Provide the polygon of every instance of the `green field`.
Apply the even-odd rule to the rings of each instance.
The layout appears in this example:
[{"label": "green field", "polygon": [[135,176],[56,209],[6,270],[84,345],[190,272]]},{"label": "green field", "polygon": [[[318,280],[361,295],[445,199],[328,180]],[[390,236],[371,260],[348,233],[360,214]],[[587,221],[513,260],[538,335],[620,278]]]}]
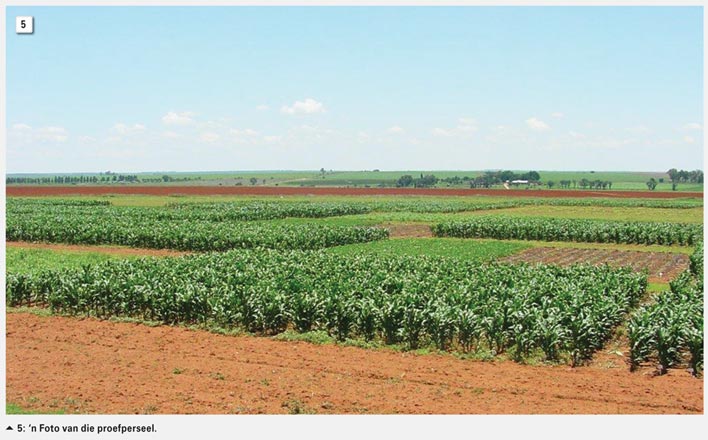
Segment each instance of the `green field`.
[{"label": "green field", "polygon": [[[323,173],[317,170],[298,171],[284,170],[282,171],[226,171],[204,172],[168,172],[126,173],[145,180],[149,185],[215,185],[232,186],[236,185],[247,186],[255,185],[264,186],[294,186],[385,187],[395,186],[397,180],[404,175],[410,175],[414,177],[431,174],[440,179],[459,177],[475,178],[484,174],[483,170],[413,170],[391,171],[387,170],[377,171],[337,171],[327,170]],[[547,171],[539,170],[544,189],[548,189],[545,183],[552,181],[557,184],[562,180],[566,180],[579,182],[581,179],[611,181],[613,190],[647,190],[646,182],[652,177],[659,183],[654,191],[672,191],[671,184],[668,176],[664,171],[646,172],[570,171]],[[676,191],[703,191],[703,184],[688,183],[679,183]],[[9,174],[8,177],[54,177],[54,174]],[[63,176],[105,177],[98,173],[61,174]],[[461,188],[470,187],[466,182],[452,186]],[[449,183],[441,182],[436,187],[451,187]],[[163,176],[168,176],[171,180],[166,182],[162,181]],[[529,170],[511,170],[519,174]]]},{"label": "green field", "polygon": [[407,255],[425,255],[437,257],[444,257],[464,260],[487,261],[509,255],[532,246],[526,243],[491,240],[472,240],[441,238],[407,238],[386,240],[362,244],[347,245],[330,248],[326,251],[336,255]]},{"label": "green field", "polygon": [[[108,255],[88,246],[88,252],[17,248],[7,248],[7,302],[12,307],[45,305],[51,312],[188,325],[271,335],[287,332],[321,332],[334,341],[413,348],[428,347],[458,352],[503,353],[518,361],[531,358],[580,365],[608,340],[617,326],[658,313],[672,314],[674,309],[645,307],[632,316],[638,305],[652,304],[652,298],[671,298],[666,289],[682,299],[680,310],[690,310],[689,318],[677,324],[697,345],[696,330],[702,323],[695,310],[702,310],[693,280],[686,289],[660,282],[647,284],[647,275],[626,269],[499,264],[494,260],[534,247],[629,250],[690,255],[692,267],[702,249],[703,200],[605,199],[481,197],[306,197],[162,197],[117,195],[104,197],[7,198],[7,239],[89,245],[116,245],[187,250],[196,254],[182,257],[138,258]],[[645,342],[641,353],[632,355],[636,362],[653,361],[655,346]],[[702,359],[694,350],[689,364],[699,366]],[[684,365],[688,360],[674,355],[671,365]],[[440,237],[426,237],[426,224]],[[678,339],[671,347],[687,350]],[[644,325],[647,334],[660,330]],[[586,321],[573,320],[580,313]]]},{"label": "green field", "polygon": [[119,258],[137,258],[134,256],[119,256],[98,252],[70,251],[71,250],[61,251],[50,249],[6,247],[6,271],[8,274],[13,273],[37,273],[45,270],[78,269],[84,266],[98,263]]}]

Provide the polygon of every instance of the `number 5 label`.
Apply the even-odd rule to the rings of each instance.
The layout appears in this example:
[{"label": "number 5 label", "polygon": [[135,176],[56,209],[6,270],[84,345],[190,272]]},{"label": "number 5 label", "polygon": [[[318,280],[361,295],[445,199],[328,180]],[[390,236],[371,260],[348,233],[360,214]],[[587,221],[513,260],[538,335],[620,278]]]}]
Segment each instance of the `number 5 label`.
[{"label": "number 5 label", "polygon": [[16,34],[33,34],[33,16],[16,16]]}]

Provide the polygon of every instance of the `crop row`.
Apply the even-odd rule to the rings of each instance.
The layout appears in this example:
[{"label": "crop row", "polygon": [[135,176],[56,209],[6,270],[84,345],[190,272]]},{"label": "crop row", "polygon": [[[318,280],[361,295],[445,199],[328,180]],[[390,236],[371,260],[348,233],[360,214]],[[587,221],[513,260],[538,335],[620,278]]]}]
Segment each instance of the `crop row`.
[{"label": "crop row", "polygon": [[653,302],[643,306],[632,314],[628,327],[630,342],[630,358],[632,369],[649,360],[655,360],[662,375],[670,368],[687,362],[695,375],[702,374],[704,359],[704,317],[703,248],[702,243],[691,257],[690,270],[686,271],[670,283],[670,290],[656,295]]},{"label": "crop row", "polygon": [[221,251],[238,248],[314,249],[377,240],[387,238],[389,232],[383,228],[312,225],[274,225],[245,222],[220,223],[208,221],[164,221],[152,219],[139,219],[129,216],[108,217],[36,214],[32,215],[7,215],[6,236],[9,241],[57,242],[72,244],[114,244],[134,247],[196,251]]},{"label": "crop row", "polygon": [[671,223],[633,222],[620,222],[578,219],[524,218],[480,216],[462,221],[449,222],[433,225],[432,232],[439,237],[512,239],[525,240],[561,241],[612,243],[674,245],[684,245],[691,246],[701,241],[703,233],[702,225]]},{"label": "crop row", "polygon": [[73,271],[49,271],[34,275],[9,275],[7,282],[7,305],[45,303],[54,311],[62,313],[136,317],[170,323],[200,323],[273,335],[290,328],[300,332],[323,330],[340,340],[355,337],[414,348],[430,344],[442,349],[457,349],[463,351],[488,350],[493,353],[508,351],[516,358],[543,354],[550,360],[569,358],[576,364],[588,359],[603,343],[628,310],[645,291],[646,277],[626,269],[576,266],[568,268],[519,265],[482,265],[472,262],[430,257],[370,256],[341,257],[318,251],[288,251],[255,250],[193,255],[175,258],[111,261]]}]

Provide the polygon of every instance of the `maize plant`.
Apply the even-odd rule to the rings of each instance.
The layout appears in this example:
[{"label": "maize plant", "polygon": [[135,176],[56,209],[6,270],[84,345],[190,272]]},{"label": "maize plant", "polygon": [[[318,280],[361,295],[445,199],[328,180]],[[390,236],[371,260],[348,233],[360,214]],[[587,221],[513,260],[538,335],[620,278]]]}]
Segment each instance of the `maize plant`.
[{"label": "maize plant", "polygon": [[501,353],[510,349],[518,360],[540,347],[551,361],[570,354],[576,364],[586,359],[606,341],[614,328],[646,289],[646,276],[626,269],[582,266],[567,267],[489,264],[438,257],[369,255],[340,256],[318,251],[256,249],[190,255],[179,257],[108,261],[74,270],[49,271],[7,277],[6,298],[8,304],[47,304],[53,311],[72,314],[148,318],[170,324],[178,323],[214,325],[270,335],[292,328],[297,331],[327,331],[340,341],[349,338],[380,339],[387,344],[403,343],[409,349],[432,345],[442,350],[472,351],[480,349]]}]

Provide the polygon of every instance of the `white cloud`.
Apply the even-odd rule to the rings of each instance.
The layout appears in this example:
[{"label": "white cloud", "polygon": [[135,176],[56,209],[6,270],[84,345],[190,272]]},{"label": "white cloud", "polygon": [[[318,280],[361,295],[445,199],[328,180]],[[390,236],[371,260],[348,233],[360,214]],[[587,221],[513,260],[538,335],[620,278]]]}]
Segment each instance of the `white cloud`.
[{"label": "white cloud", "polygon": [[261,104],[257,106],[256,105],[256,110],[259,111],[265,111],[269,110],[269,106],[266,104]]},{"label": "white cloud", "polygon": [[233,135],[237,137],[254,137],[260,134],[256,131],[252,129],[231,129],[230,132]]},{"label": "white cloud", "polygon": [[112,127],[111,131],[116,134],[124,136],[138,134],[144,132],[146,129],[145,125],[139,124],[128,125],[121,123],[117,123]]},{"label": "white cloud", "polygon": [[636,125],[638,126],[634,126],[626,128],[626,131],[630,132],[630,133],[638,135],[647,134],[651,132],[650,128],[644,125]]},{"label": "white cloud", "polygon": [[51,126],[47,127],[39,128],[37,137],[41,140],[55,142],[65,142],[68,138],[68,133],[66,129],[62,127]]},{"label": "white cloud", "polygon": [[81,142],[86,143],[95,142],[97,139],[93,137],[89,136],[79,136],[78,139]]},{"label": "white cloud", "polygon": [[163,123],[167,125],[188,125],[194,123],[193,117],[196,114],[188,111],[184,112],[178,112],[170,111],[165,115],[161,118]]},{"label": "white cloud", "polygon": [[437,127],[432,130],[432,134],[436,136],[449,137],[472,134],[478,130],[477,121],[472,118],[467,118],[463,117],[458,119],[458,124],[456,127],[447,129]]},{"label": "white cloud", "polygon": [[691,136],[684,136],[683,140],[687,143],[691,143],[691,144],[695,142],[695,139]]},{"label": "white cloud", "polygon": [[281,136],[269,135],[263,137],[263,140],[268,143],[272,143],[279,142],[282,138]]},{"label": "white cloud", "polygon": [[432,134],[436,136],[447,137],[451,137],[455,134],[450,130],[448,130],[441,128],[437,128],[437,127],[432,130]]},{"label": "white cloud", "polygon": [[550,115],[554,118],[559,119],[560,119],[564,117],[564,114],[561,112],[555,112]]},{"label": "white cloud", "polygon": [[202,133],[198,139],[202,142],[209,142],[209,143],[217,141],[220,138],[218,134],[209,132],[205,132],[207,133]]},{"label": "white cloud", "polygon": [[293,115],[294,114],[305,114],[324,113],[325,109],[323,103],[317,101],[311,98],[307,98],[302,101],[297,101],[291,106],[283,105],[281,108],[281,112],[287,114]]},{"label": "white cloud", "polygon": [[683,129],[686,130],[701,130],[702,128],[700,124],[695,122],[693,123],[689,123],[683,126]]},{"label": "white cloud", "polygon": [[26,124],[20,123],[15,123],[17,124],[13,124],[12,128],[13,130],[22,131],[28,131],[32,129],[32,127]]},{"label": "white cloud", "polygon": [[387,132],[391,134],[401,134],[405,132],[405,129],[397,125],[395,125],[387,129]]},{"label": "white cloud", "polygon": [[162,133],[162,137],[173,139],[175,139],[181,137],[181,135],[175,132],[171,131],[165,131]]},{"label": "white cloud", "polygon": [[531,117],[525,121],[527,126],[531,129],[535,131],[546,131],[550,129],[550,127],[543,121],[535,117]]},{"label": "white cloud", "polygon": [[568,133],[572,138],[580,139],[585,137],[586,136],[581,133],[570,130]]}]

